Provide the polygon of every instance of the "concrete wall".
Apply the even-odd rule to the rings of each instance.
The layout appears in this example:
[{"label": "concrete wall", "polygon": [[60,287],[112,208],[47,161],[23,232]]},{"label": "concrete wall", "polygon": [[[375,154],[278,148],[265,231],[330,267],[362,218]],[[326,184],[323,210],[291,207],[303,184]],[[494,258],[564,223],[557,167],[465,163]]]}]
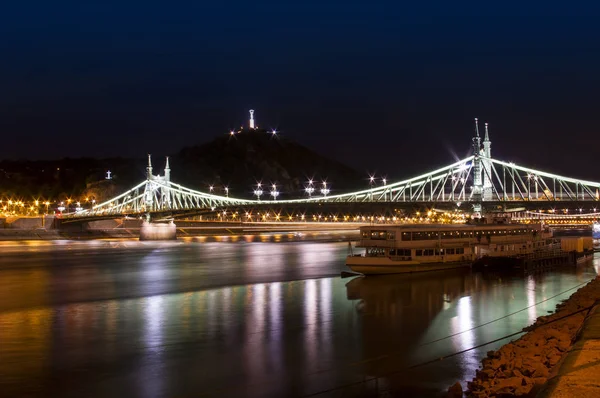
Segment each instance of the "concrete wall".
[{"label": "concrete wall", "polygon": [[176,240],[176,227],[174,223],[152,223],[144,222],[140,229],[140,240]]},{"label": "concrete wall", "polygon": [[121,224],[120,220],[113,219],[111,220],[90,221],[89,224],[89,229],[112,229],[116,228],[121,225]]}]

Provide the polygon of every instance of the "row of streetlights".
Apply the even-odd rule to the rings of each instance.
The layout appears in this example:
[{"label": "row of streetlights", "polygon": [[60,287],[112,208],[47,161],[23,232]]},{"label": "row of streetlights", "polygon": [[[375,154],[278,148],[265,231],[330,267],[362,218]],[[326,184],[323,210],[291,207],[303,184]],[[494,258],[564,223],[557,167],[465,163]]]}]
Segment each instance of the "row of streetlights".
[{"label": "row of streetlights", "polygon": [[[315,193],[319,192],[324,197],[330,194],[331,191],[330,186],[327,181],[322,181],[320,184],[321,188],[317,190],[318,183],[311,179],[309,179],[304,187],[304,191],[310,199]],[[262,195],[268,192],[269,196],[272,196],[274,201],[280,195],[280,191],[277,190],[277,184],[272,184],[270,192],[263,189],[263,183],[258,182],[253,190],[253,193],[259,201]],[[378,179],[373,175],[369,175],[369,180],[370,190]],[[214,185],[209,185],[209,191],[212,195],[215,189]],[[226,198],[228,196],[229,190],[227,186],[223,187]],[[380,179],[384,186],[387,186],[387,180],[385,177]],[[266,184],[264,188],[268,188]]]},{"label": "row of streetlights", "polygon": [[[257,197],[258,200],[260,200],[261,196],[266,193],[274,199],[275,201],[280,194],[280,192],[277,188],[277,184],[275,183],[271,184],[270,189],[271,190],[265,191],[269,186],[260,182],[258,182],[253,190],[253,195]],[[304,189],[305,193],[308,194],[309,198],[318,190],[315,188],[315,183],[312,179],[308,181]],[[324,196],[326,196],[331,192],[330,187],[326,181],[321,182],[322,187],[318,191]],[[215,190],[215,186],[209,184],[209,193],[213,194]],[[225,186],[223,189],[226,197],[228,197],[229,189]]]},{"label": "row of streetlights", "polygon": [[[0,199],[0,211],[5,213],[23,215],[32,214],[36,215],[40,213],[40,207],[45,206],[45,214],[49,214],[49,209],[51,205],[58,205],[56,209],[62,212],[65,210],[69,211],[72,207],[72,204],[75,205],[75,210],[80,211],[84,209],[84,204],[80,201],[73,201],[73,199],[67,199],[64,201],[57,202],[46,200],[33,200],[29,202],[19,200],[7,199]],[[86,198],[84,203],[88,203],[91,206],[95,206],[96,200],[94,199]]]}]

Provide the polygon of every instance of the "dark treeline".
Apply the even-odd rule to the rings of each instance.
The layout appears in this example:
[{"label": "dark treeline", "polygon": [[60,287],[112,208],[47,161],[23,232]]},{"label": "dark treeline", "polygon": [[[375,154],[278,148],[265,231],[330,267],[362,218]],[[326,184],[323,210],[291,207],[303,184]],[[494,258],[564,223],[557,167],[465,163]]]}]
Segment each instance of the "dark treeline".
[{"label": "dark treeline", "polygon": [[[314,179],[316,192],[322,187],[322,181],[327,181],[331,194],[366,188],[366,176],[334,160],[329,159],[299,144],[264,131],[243,131],[233,136],[220,137],[208,143],[185,148],[170,158],[171,180],[196,190],[207,191],[209,186],[213,186],[215,193],[222,194],[227,186],[231,196],[251,197],[257,182],[262,182],[266,199],[272,183],[281,193],[280,198],[301,196],[308,179]],[[145,178],[147,159],[143,154],[139,159],[116,158],[99,159],[89,158],[68,158],[57,160],[0,160],[0,197],[37,198],[61,200],[67,197],[80,198],[89,194],[97,200],[104,200],[125,190],[140,182]],[[165,158],[162,154],[153,154],[153,174],[164,174]],[[112,180],[105,179],[110,169]]]}]

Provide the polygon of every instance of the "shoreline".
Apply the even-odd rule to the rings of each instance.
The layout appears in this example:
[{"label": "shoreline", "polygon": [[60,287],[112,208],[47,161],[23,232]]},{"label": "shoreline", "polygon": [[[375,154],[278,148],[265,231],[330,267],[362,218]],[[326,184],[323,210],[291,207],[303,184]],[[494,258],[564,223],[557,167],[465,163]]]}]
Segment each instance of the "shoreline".
[{"label": "shoreline", "polygon": [[[517,396],[534,397],[556,373],[574,345],[586,318],[600,296],[600,276],[596,276],[566,299],[558,304],[553,314],[538,317],[533,324],[523,329],[526,333],[518,339],[510,342],[495,351],[489,351],[486,358],[481,361],[482,367],[476,371],[476,377],[467,383],[466,397],[480,398],[502,396]],[[463,397],[462,385],[458,382],[449,388],[447,397]]]},{"label": "shoreline", "polygon": [[[342,239],[348,241],[354,241],[359,239],[359,230],[350,226],[330,226],[320,227],[303,225],[295,226],[286,225],[250,226],[242,226],[238,225],[232,226],[182,227],[177,229],[177,238],[181,239],[197,237],[236,236],[275,234],[320,235],[333,233],[348,235]],[[0,241],[37,240],[83,240],[106,239],[139,239],[140,233],[140,228],[89,229],[76,231],[71,230],[39,229],[34,230],[10,228],[11,229],[0,229]]]}]

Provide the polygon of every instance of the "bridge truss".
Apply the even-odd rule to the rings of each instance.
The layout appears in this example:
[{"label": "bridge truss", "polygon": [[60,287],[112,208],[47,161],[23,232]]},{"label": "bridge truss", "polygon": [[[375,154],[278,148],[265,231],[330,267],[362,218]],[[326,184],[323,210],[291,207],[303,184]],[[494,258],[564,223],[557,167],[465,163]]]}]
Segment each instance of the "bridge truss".
[{"label": "bridge truss", "polygon": [[241,208],[295,205],[305,205],[331,203],[429,203],[433,206],[445,203],[470,204],[475,214],[480,213],[486,203],[509,205],[540,203],[583,203],[600,201],[600,183],[561,176],[497,160],[491,157],[489,136],[486,123],[486,134],[482,147],[477,126],[473,144],[473,155],[433,171],[401,181],[355,192],[333,195],[315,196],[284,200],[257,200],[229,197],[193,190],[170,181],[170,170],[167,159],[164,176],[153,175],[149,156],[146,180],[116,197],[94,206],[90,209],[64,215],[64,219],[96,219],[126,216],[144,216],[148,219],[221,211],[231,208]]}]

